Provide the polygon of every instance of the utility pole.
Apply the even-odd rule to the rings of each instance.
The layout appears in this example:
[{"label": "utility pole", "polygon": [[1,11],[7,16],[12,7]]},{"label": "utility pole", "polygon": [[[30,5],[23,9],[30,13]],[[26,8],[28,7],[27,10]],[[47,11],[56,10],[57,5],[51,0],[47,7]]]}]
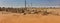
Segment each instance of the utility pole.
[{"label": "utility pole", "polygon": [[26,0],[25,1],[25,9],[26,7]]},{"label": "utility pole", "polygon": [[31,3],[31,9],[32,7],[32,1]]}]

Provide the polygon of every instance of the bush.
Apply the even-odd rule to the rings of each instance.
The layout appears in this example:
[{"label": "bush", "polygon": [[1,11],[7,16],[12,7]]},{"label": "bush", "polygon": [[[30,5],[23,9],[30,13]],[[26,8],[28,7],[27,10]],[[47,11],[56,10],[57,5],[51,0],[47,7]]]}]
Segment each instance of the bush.
[{"label": "bush", "polygon": [[2,11],[1,8],[0,6],[0,11]]},{"label": "bush", "polygon": [[42,15],[46,15],[51,14],[49,12],[45,11],[44,11]]}]

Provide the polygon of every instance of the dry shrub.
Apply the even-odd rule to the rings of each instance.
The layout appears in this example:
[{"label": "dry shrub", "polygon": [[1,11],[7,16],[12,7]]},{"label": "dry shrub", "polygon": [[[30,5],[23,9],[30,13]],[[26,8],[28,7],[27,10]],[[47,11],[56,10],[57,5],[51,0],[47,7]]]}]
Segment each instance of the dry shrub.
[{"label": "dry shrub", "polygon": [[51,12],[52,15],[55,15],[60,16],[58,12]]},{"label": "dry shrub", "polygon": [[17,17],[17,18],[21,16],[19,15],[14,14],[13,17]]},{"label": "dry shrub", "polygon": [[5,12],[3,12],[2,10],[2,14],[11,14],[8,12],[3,11]]},{"label": "dry shrub", "polygon": [[51,14],[49,12],[45,11],[41,13],[43,14],[41,15],[46,15]]}]

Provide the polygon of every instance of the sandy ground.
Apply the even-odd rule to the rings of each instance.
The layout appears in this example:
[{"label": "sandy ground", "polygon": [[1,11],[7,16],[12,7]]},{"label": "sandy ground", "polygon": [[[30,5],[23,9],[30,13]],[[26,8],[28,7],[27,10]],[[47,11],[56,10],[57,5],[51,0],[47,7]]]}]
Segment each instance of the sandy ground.
[{"label": "sandy ground", "polygon": [[[28,15],[30,14],[25,15],[16,13],[10,13],[6,12],[8,13],[2,12],[4,13],[0,12],[0,23],[60,23],[60,16],[56,16],[49,14],[49,16],[43,16],[39,14],[32,14]],[[58,11],[58,10],[57,9],[57,11]]]}]

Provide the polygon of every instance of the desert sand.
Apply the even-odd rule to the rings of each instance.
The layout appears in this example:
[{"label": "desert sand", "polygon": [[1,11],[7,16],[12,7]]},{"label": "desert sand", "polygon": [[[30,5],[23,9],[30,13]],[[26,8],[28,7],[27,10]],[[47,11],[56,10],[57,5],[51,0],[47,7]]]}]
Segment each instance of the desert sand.
[{"label": "desert sand", "polygon": [[[22,15],[24,14],[14,13],[6,12],[2,11],[4,12],[0,11],[0,23],[60,23],[60,16],[55,15],[51,14],[50,13],[47,17],[46,15],[44,16],[40,14],[30,14]],[[60,9],[49,9],[48,11],[51,11],[56,10],[54,11],[60,13],[60,10],[59,12]]]}]

